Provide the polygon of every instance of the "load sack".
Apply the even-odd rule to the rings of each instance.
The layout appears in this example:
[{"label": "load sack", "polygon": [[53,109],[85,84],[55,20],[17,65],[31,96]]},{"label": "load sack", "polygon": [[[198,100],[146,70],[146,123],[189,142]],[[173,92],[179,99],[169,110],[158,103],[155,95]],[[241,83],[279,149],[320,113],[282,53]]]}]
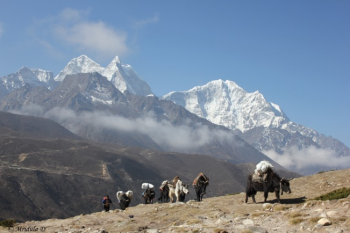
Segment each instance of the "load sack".
[{"label": "load sack", "polygon": [[150,188],[150,189],[154,188],[154,185],[153,185],[149,183],[143,183],[141,186],[142,189],[146,189]]}]

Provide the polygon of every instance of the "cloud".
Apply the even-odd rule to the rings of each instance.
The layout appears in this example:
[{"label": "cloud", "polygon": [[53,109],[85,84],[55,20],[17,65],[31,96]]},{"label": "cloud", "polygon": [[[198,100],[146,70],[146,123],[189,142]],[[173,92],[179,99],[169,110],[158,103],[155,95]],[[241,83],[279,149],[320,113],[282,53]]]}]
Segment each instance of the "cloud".
[{"label": "cloud", "polygon": [[91,9],[85,10],[78,10],[67,8],[57,14],[47,18],[36,19],[27,29],[27,33],[31,36],[34,41],[39,44],[49,53],[59,57],[68,49],[70,50],[74,50],[83,54],[90,54],[102,60],[108,61],[117,55],[122,56],[128,54],[130,49],[127,44],[128,35],[125,31],[119,30],[103,21],[93,21],[89,19]]},{"label": "cloud", "polygon": [[101,112],[97,111],[93,112],[89,112],[77,113],[72,110],[57,107],[44,113],[43,109],[39,106],[31,104],[33,105],[23,107],[22,110],[15,113],[29,115],[40,116],[51,119],[59,123],[74,133],[78,132],[80,127],[88,125],[98,128],[114,129],[116,130],[128,132],[134,132],[148,135],[154,141],[158,144],[166,147],[175,151],[185,151],[190,149],[192,150],[202,146],[215,140],[231,140],[232,135],[227,132],[218,130],[209,130],[209,128],[201,124],[198,124],[194,126],[190,122],[179,126],[175,126],[165,120],[158,122],[152,113],[145,116],[134,119],[131,119],[116,115],[112,115],[106,112]]},{"label": "cloud", "polygon": [[129,49],[126,43],[127,37],[127,33],[116,29],[102,21],[94,22],[87,20],[90,11],[80,11],[68,8],[61,12],[57,18],[57,23],[54,24],[53,31],[54,36],[63,42],[78,48],[82,53],[87,51],[95,54],[98,56],[105,58],[113,57],[117,55],[121,56],[126,54]]},{"label": "cloud", "polygon": [[291,170],[298,171],[302,171],[311,170],[318,167],[324,169],[335,169],[342,168],[340,169],[348,168],[350,163],[350,157],[346,156],[338,156],[336,152],[329,149],[316,148],[315,146],[310,146],[310,147],[299,150],[298,147],[294,146],[285,151],[283,155],[279,154],[273,150],[265,151],[261,151],[273,160],[285,167]]},{"label": "cloud", "polygon": [[57,36],[64,41],[72,45],[77,46],[82,51],[89,51],[101,55],[109,57],[117,54],[120,56],[125,54],[129,51],[126,42],[127,36],[125,32],[121,32],[114,29],[108,26],[104,23],[100,21],[101,22],[81,22],[69,27],[64,26],[60,26],[56,27],[54,31]]}]

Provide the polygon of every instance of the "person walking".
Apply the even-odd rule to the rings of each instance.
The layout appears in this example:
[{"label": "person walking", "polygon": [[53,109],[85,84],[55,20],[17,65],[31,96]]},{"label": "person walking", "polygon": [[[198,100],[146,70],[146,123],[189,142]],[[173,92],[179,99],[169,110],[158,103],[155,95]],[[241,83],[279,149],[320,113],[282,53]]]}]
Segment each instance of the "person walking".
[{"label": "person walking", "polygon": [[111,200],[107,194],[103,199],[102,201],[105,212],[109,212],[110,206],[112,204],[113,204]]}]

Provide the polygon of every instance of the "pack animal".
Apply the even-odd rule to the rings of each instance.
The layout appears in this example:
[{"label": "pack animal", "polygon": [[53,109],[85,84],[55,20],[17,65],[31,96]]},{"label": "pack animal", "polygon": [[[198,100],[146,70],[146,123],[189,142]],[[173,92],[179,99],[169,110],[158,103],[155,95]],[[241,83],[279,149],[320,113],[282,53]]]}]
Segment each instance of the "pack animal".
[{"label": "pack animal", "polygon": [[267,182],[260,182],[254,181],[253,177],[254,173],[253,173],[248,176],[246,190],[246,196],[245,203],[249,202],[248,201],[248,197],[252,197],[253,202],[256,203],[255,196],[257,192],[264,192],[264,202],[266,202],[268,197],[268,193],[271,192],[275,192],[275,195],[277,199],[278,203],[281,203],[280,198],[280,190],[282,196],[283,192],[291,193],[290,185],[289,181],[292,179],[286,179],[282,178],[276,173],[271,170],[267,172],[266,181]]},{"label": "pack animal", "polygon": [[147,188],[143,194],[142,196],[144,199],[144,204],[153,204],[153,200],[155,197],[155,193],[153,189],[154,188]]},{"label": "pack animal", "polygon": [[185,198],[186,195],[189,194],[188,186],[189,186],[188,184],[184,184],[179,178],[174,189],[175,194],[176,198],[176,201],[179,202],[179,201],[184,202]]},{"label": "pack animal", "polygon": [[194,179],[193,183],[193,187],[194,186],[197,198],[197,201],[202,201],[203,195],[206,194],[206,189],[209,184],[209,178],[202,173],[201,173]]},{"label": "pack animal", "polygon": [[168,184],[169,184],[168,180],[164,180],[159,188],[160,194],[160,198],[159,196],[158,201],[165,203],[163,202],[169,202],[169,188]]},{"label": "pack animal", "polygon": [[121,209],[124,210],[128,207],[133,198],[133,192],[129,190],[125,193],[122,191],[118,191],[116,194],[116,196],[117,198]]},{"label": "pack animal", "polygon": [[[175,193],[175,188],[172,184],[168,184],[169,190],[169,194],[170,202],[173,203],[176,199],[177,201],[177,197]],[[179,197],[178,197],[180,202],[184,202],[185,200],[185,198],[186,194],[184,193],[180,193]]]}]

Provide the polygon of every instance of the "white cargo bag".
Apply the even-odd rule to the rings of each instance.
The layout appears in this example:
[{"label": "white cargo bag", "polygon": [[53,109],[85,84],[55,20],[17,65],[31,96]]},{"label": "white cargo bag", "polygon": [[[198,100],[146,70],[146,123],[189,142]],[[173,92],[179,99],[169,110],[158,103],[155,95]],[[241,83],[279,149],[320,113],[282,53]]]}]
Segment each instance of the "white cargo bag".
[{"label": "white cargo bag", "polygon": [[143,189],[154,188],[154,185],[153,185],[149,183],[143,183],[141,187]]}]

